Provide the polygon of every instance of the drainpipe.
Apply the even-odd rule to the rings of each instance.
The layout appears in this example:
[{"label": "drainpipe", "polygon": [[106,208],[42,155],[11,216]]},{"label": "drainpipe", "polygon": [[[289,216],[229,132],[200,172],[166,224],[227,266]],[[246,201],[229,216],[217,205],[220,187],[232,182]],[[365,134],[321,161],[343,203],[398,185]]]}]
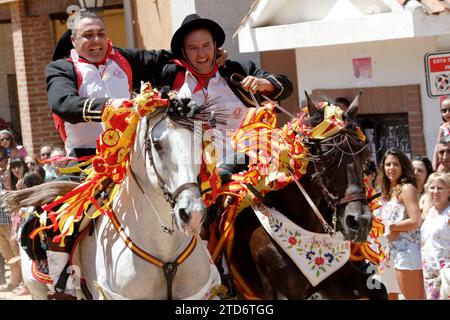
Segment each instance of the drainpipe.
[{"label": "drainpipe", "polygon": [[123,0],[124,9],[125,27],[126,33],[127,47],[130,48],[135,48],[134,34],[133,13],[133,8],[131,2],[131,0]]}]

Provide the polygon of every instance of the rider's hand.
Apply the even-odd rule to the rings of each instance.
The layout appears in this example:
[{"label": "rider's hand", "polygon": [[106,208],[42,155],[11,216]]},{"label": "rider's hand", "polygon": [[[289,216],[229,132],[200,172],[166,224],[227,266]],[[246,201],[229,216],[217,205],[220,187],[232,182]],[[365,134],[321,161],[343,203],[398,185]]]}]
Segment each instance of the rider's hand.
[{"label": "rider's hand", "polygon": [[114,108],[115,109],[119,109],[125,101],[131,101],[128,99],[108,99],[108,102],[107,100],[106,105],[108,105]]},{"label": "rider's hand", "polygon": [[228,51],[223,48],[219,48],[217,49],[216,62],[219,67],[223,66],[228,59]]},{"label": "rider's hand", "polygon": [[253,76],[246,76],[241,82],[241,87],[247,91],[251,91],[254,93],[258,92],[262,92],[273,93],[276,89],[272,83],[266,79],[262,78],[258,78]]}]

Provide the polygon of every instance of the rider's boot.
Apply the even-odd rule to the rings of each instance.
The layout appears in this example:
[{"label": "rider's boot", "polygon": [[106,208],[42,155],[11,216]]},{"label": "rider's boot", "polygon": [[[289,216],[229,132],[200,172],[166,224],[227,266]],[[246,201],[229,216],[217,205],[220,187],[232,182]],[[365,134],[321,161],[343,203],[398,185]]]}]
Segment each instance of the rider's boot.
[{"label": "rider's boot", "polygon": [[[49,299],[72,299],[73,296],[75,296],[75,291],[71,288],[67,288],[61,289],[57,287],[58,281],[63,271],[67,266],[69,260],[70,254],[66,252],[58,251],[53,251],[47,250],[47,260],[49,272],[49,276],[54,280],[51,286],[51,291],[48,296]],[[66,285],[64,282],[64,287]]]}]

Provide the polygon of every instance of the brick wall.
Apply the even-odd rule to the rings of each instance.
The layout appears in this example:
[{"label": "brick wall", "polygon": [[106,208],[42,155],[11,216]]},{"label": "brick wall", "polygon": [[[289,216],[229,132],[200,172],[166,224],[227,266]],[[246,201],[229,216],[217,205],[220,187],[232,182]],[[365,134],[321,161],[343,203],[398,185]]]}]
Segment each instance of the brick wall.
[{"label": "brick wall", "polygon": [[44,70],[45,66],[50,62],[53,51],[53,40],[51,24],[48,16],[28,17],[23,2],[10,3],[11,17],[15,62],[18,90],[19,107],[21,120],[21,127],[23,143],[30,153],[38,153],[40,145],[49,143],[56,145],[62,145],[62,142],[53,124],[50,110],[47,104]]},{"label": "brick wall", "polygon": [[[408,121],[412,156],[426,155],[426,149],[423,131],[423,118],[421,104],[420,85],[406,85],[402,86],[380,87],[366,88],[362,88],[363,94],[360,101],[359,110],[358,114],[377,114],[404,113],[408,113]],[[326,98],[331,101],[340,96],[345,97],[351,101],[361,89],[357,88],[350,88],[346,89],[321,89],[313,90],[312,98],[315,100]]]}]

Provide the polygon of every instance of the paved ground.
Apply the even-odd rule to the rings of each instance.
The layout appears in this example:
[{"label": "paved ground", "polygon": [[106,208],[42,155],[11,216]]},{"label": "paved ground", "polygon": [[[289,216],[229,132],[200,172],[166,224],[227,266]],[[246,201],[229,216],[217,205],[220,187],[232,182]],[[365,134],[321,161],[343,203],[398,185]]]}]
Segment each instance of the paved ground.
[{"label": "paved ground", "polygon": [[[31,295],[18,296],[13,294],[12,292],[0,292],[0,300],[32,300]],[[7,281],[9,281],[10,273],[8,266],[6,266],[6,277]]]}]

